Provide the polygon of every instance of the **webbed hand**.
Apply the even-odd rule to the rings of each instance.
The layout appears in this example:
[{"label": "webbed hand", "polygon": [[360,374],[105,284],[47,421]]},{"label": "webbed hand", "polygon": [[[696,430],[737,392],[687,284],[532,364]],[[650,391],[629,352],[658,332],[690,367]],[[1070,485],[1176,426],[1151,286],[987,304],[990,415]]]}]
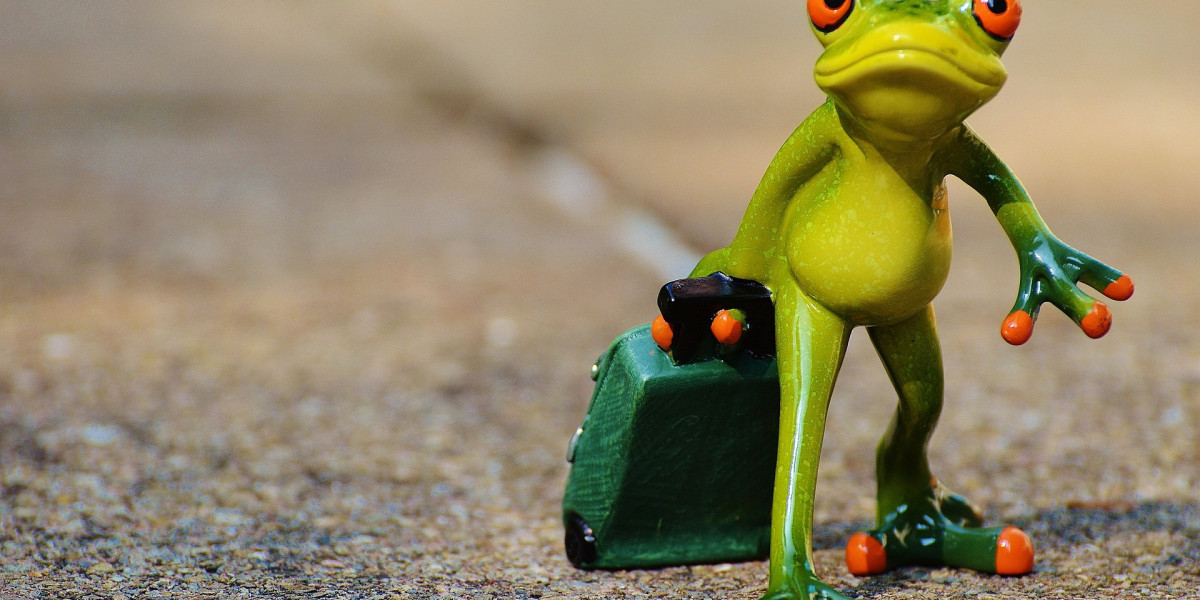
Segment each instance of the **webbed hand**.
[{"label": "webbed hand", "polygon": [[1111,313],[1105,304],[1094,299],[1079,289],[1078,283],[1083,283],[1099,291],[1110,299],[1121,301],[1130,298],[1135,290],[1132,279],[1127,275],[1067,245],[1047,231],[1038,234],[1023,248],[1018,248],[1020,267],[1020,288],[1012,311],[1002,324],[1001,333],[1005,340],[1014,345],[1024,344],[1031,336],[1034,322],[1043,303],[1049,302],[1061,310],[1079,325],[1086,335],[1092,338],[1102,337],[1108,331],[1111,323]]}]

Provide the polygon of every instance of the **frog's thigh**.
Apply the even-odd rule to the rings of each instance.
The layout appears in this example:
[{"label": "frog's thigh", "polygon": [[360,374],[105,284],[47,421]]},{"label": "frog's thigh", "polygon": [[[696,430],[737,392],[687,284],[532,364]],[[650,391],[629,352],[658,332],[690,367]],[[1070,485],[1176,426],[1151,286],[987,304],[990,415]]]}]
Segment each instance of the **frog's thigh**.
[{"label": "frog's thigh", "polygon": [[886,514],[909,495],[920,493],[930,486],[932,478],[926,454],[927,445],[941,411],[943,399],[943,375],[942,360],[932,305],[927,307],[913,317],[895,325],[868,328],[868,333],[886,369],[899,397],[899,407],[879,447],[877,458],[877,474],[880,485],[880,514]]},{"label": "frog's thigh", "polygon": [[777,347],[781,392],[780,435],[773,501],[771,557],[771,589],[796,584],[796,578],[813,572],[810,560],[815,483],[829,399],[845,350],[850,328],[845,322],[805,295],[791,278],[775,284]]}]

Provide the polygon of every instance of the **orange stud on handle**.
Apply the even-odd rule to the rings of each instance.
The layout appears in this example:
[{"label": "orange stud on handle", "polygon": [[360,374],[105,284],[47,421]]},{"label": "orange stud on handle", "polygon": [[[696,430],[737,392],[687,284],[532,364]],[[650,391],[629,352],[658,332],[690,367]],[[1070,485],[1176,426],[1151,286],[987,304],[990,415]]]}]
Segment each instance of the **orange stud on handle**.
[{"label": "orange stud on handle", "polygon": [[996,573],[1002,575],[1023,575],[1032,571],[1034,566],[1034,551],[1032,542],[1028,535],[1020,529],[1014,526],[1008,526],[1002,530],[997,542],[996,559]]},{"label": "orange stud on handle", "polygon": [[1122,301],[1126,300],[1132,296],[1134,292],[1134,284],[1131,278],[1127,275],[1123,274],[1119,278],[1108,285],[1102,292],[1106,296],[1114,300]]},{"label": "orange stud on handle", "polygon": [[1101,337],[1107,333],[1111,325],[1112,317],[1111,312],[1106,305],[1097,301],[1087,315],[1081,320],[1080,324],[1085,334],[1094,339]]},{"label": "orange stud on handle", "polygon": [[717,313],[712,322],[710,328],[714,336],[720,343],[729,345],[737,343],[741,337],[743,329],[743,324],[728,310],[722,310]]},{"label": "orange stud on handle", "polygon": [[856,576],[863,576],[879,574],[885,572],[887,568],[887,560],[886,551],[880,541],[868,534],[860,532],[853,535],[848,542],[846,548],[846,562],[849,572]]},{"label": "orange stud on handle", "polygon": [[1010,314],[1005,320],[1001,329],[1001,335],[1007,342],[1013,345],[1019,345],[1023,344],[1029,340],[1031,336],[1034,322],[1032,316],[1027,312],[1023,310],[1018,310]]},{"label": "orange stud on handle", "polygon": [[665,320],[662,315],[658,315],[652,323],[651,328],[652,337],[657,344],[662,350],[667,351],[670,349],[673,339],[673,331],[670,326]]}]

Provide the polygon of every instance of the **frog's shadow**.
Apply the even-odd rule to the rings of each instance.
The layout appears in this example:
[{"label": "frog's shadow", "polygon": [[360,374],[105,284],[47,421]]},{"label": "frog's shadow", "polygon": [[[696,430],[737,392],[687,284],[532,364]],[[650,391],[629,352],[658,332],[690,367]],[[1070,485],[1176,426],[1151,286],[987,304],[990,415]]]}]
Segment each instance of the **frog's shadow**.
[{"label": "frog's shadow", "polygon": [[[1168,573],[1173,569],[1200,564],[1200,504],[1163,501],[1148,501],[1143,503],[1109,508],[1056,508],[1013,519],[1010,523],[1021,528],[1030,535],[1038,549],[1068,550],[1088,545],[1096,546],[1112,535],[1131,532],[1153,532],[1184,533],[1182,546],[1178,551],[1147,564],[1130,566],[1130,570],[1137,570]],[[937,569],[913,567],[894,570],[882,575],[862,579],[860,585],[842,592],[862,598],[870,598],[889,590],[905,586],[914,581],[935,581],[931,574]],[[871,528],[869,523],[826,522],[817,526],[814,532],[814,548],[840,548],[853,533]],[[1045,575],[1054,576],[1058,571],[1053,563],[1039,561],[1032,576]],[[943,582],[952,585],[960,576],[955,574]],[[989,524],[996,520],[994,516],[988,518]]]}]

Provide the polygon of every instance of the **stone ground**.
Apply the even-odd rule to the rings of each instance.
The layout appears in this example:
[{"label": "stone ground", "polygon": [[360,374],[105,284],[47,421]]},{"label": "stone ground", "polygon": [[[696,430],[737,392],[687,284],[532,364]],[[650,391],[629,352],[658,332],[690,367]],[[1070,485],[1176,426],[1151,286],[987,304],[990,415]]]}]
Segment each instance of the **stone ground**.
[{"label": "stone ground", "polygon": [[[765,582],[765,562],[626,572],[579,572],[563,559],[557,507],[566,473],[562,450],[587,406],[590,363],[616,333],[653,317],[657,285],[684,272],[695,253],[727,242],[756,179],[785,135],[819,100],[807,74],[816,52],[799,2],[443,1],[374,0],[361,3],[36,0],[0,5],[0,574],[0,598],[757,598]],[[854,579],[841,568],[841,544],[872,516],[872,449],[893,408],[888,384],[864,340],[855,338],[832,409],[818,495],[817,565],[833,584],[862,598],[1187,598],[1200,593],[1200,393],[1200,266],[1195,256],[1200,139],[1197,7],[1183,2],[1129,15],[1124,4],[1071,1],[1027,5],[1025,26],[1006,59],[1013,77],[1004,93],[971,121],[1023,177],[1058,234],[1133,273],[1139,288],[1104,341],[1087,341],[1064,317],[1047,313],[1027,346],[1011,349],[996,334],[1016,284],[1012,253],[979,198],[956,188],[957,263],[938,305],[947,361],[948,401],[932,454],[941,479],[984,505],[991,519],[1023,525],[1039,545],[1039,566],[1031,577],[1006,579],[947,569],[907,569],[872,579]]]}]

